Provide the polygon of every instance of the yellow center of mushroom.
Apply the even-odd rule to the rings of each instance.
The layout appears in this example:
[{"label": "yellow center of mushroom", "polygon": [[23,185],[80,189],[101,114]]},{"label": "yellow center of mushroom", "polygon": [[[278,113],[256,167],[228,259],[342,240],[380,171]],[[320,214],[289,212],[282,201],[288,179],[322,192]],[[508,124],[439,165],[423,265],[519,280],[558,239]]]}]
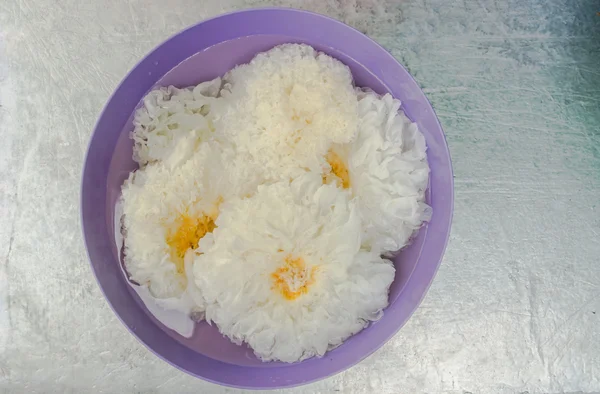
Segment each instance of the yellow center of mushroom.
[{"label": "yellow center of mushroom", "polygon": [[315,274],[317,270],[316,266],[309,269],[301,257],[293,258],[290,254],[284,260],[284,265],[275,270],[271,275],[273,283],[272,289],[279,292],[286,300],[294,300],[308,292],[309,288],[315,281]]},{"label": "yellow center of mushroom", "polygon": [[218,197],[215,202],[214,207],[210,213],[197,216],[193,215],[189,215],[187,210],[178,217],[175,222],[176,231],[170,231],[167,236],[166,241],[170,251],[171,261],[175,264],[178,274],[185,276],[185,268],[184,259],[186,252],[190,249],[196,249],[200,240],[208,233],[212,233],[216,227],[215,222],[219,214],[219,207],[223,200],[223,197]]},{"label": "yellow center of mushroom", "polygon": [[216,227],[214,221],[216,217],[204,215],[198,218],[190,216],[186,214],[182,214],[177,221],[177,230],[169,234],[167,238],[167,243],[170,247],[171,259],[175,265],[179,274],[185,274],[184,257],[188,249],[196,249],[200,240],[208,233],[212,232]]},{"label": "yellow center of mushroom", "polygon": [[337,178],[340,182],[342,187],[346,189],[350,188],[350,177],[348,169],[346,165],[340,156],[330,149],[325,157],[325,158],[331,168],[330,174],[323,174],[323,183],[331,183],[333,177]]}]

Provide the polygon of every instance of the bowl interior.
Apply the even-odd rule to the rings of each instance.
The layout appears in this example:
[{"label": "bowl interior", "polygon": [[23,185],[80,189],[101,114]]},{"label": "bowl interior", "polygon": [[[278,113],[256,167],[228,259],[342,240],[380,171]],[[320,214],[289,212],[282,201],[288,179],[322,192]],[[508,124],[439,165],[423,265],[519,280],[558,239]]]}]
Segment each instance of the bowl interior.
[{"label": "bowl interior", "polygon": [[[249,62],[257,53],[268,50],[279,44],[294,42],[303,42],[338,59],[350,67],[357,86],[368,87],[381,94],[390,92],[384,83],[362,65],[353,59],[334,49],[325,47],[316,42],[301,41],[296,38],[276,35],[254,35],[220,43],[194,55],[179,64],[156,82],[156,86],[166,86],[187,87],[220,76],[237,65]],[[134,291],[130,289],[131,295],[152,320],[163,329],[165,333],[186,346],[198,352],[214,359],[237,365],[262,367],[270,365],[259,361],[247,346],[237,346],[219,333],[217,328],[204,322],[196,325],[192,338],[186,338],[167,328],[152,316]],[[130,120],[124,126],[117,144],[112,158],[107,180],[108,192],[107,220],[110,226],[114,227],[114,211],[116,201],[120,194],[121,186],[131,171],[138,167],[132,159],[133,142],[128,136],[133,127]],[[390,303],[393,303],[406,283],[417,262],[427,229],[423,229],[413,242],[395,258],[396,276],[390,290]],[[351,346],[352,341],[360,340],[360,334],[348,340],[341,346]],[[116,245],[113,249],[113,256],[118,260]]]},{"label": "bowl interior", "polygon": [[[254,387],[279,387],[300,384],[326,376],[341,370],[365,357],[385,342],[405,322],[421,300],[439,264],[448,235],[452,205],[452,183],[449,157],[443,134],[432,109],[415,82],[401,66],[379,46],[355,30],[325,17],[300,11],[280,10],[255,10],[227,15],[204,22],[179,34],[160,46],[137,66],[116,91],[102,114],[90,143],[82,187],[82,213],[85,238],[94,272],[109,302],[119,317],[151,350],[183,370],[212,381],[233,386]],[[248,62],[256,53],[267,50],[276,45],[290,42],[303,42],[338,59],[350,67],[357,86],[368,87],[379,93],[391,93],[403,102],[403,109],[409,118],[417,122],[426,137],[432,173],[427,197],[434,210],[432,221],[419,232],[412,244],[395,257],[396,277],[390,291],[390,304],[381,320],[351,338],[321,359],[312,359],[297,364],[261,363],[248,347],[235,345],[221,335],[216,328],[205,323],[197,324],[193,337],[185,338],[165,327],[153,317],[127,283],[119,268],[119,260],[114,237],[114,208],[123,182],[131,171],[138,168],[132,159],[132,142],[128,137],[134,110],[151,87],[171,85],[185,87],[221,76],[236,65]],[[330,39],[302,28],[309,23],[317,31],[325,29]],[[202,42],[212,32],[212,42]],[[270,22],[264,26],[258,23],[261,19]],[[239,26],[247,26],[243,35]]]}]

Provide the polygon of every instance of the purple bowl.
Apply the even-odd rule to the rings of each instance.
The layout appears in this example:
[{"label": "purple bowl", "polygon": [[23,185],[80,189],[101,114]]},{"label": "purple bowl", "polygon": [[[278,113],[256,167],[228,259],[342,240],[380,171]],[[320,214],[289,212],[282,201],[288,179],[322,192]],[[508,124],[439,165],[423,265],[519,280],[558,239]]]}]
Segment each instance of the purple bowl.
[{"label": "purple bowl", "polygon": [[[223,15],[200,23],[174,36],[156,48],[127,75],[109,100],[98,120],[89,145],[82,178],[81,212],[84,236],[91,265],[101,289],[115,313],[134,335],[154,353],[176,367],[197,377],[216,383],[234,387],[255,389],[289,387],[308,383],[333,375],[359,362],[380,347],[400,329],[420,303],[432,281],[442,258],[449,235],[453,208],[453,178],[449,153],[442,129],[430,104],[412,77],[387,51],[366,36],[340,22],[321,15],[290,9],[256,9]],[[172,85],[183,87],[220,76],[236,65],[247,62],[257,53],[286,42],[303,42],[337,58],[350,67],[357,86],[369,87],[380,93],[389,92],[401,101],[407,116],[417,123],[426,138],[431,175],[427,198],[433,209],[433,217],[427,226],[423,227],[412,243],[395,258],[396,278],[390,290],[390,304],[381,320],[349,339],[342,345],[319,359],[315,358],[294,364],[261,363],[247,347],[235,345],[219,334],[217,329],[204,323],[198,324],[192,338],[184,338],[165,327],[151,316],[127,283],[121,270],[114,237],[114,207],[123,181],[136,166],[132,159],[132,143],[128,138],[133,113],[144,95],[156,85]]]}]

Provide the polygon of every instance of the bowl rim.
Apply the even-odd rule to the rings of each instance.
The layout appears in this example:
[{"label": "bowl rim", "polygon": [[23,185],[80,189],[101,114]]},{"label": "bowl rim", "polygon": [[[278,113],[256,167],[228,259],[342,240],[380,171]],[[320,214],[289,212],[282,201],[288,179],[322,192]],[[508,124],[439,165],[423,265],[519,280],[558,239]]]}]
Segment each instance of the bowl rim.
[{"label": "bowl rim", "polygon": [[[102,109],[95,124],[86,149],[81,176],[80,201],[80,224],[88,260],[93,273],[105,299],[116,316],[134,337],[159,358],[183,372],[212,383],[236,388],[257,389],[289,388],[306,384],[330,377],[350,368],[374,353],[401,329],[421,303],[432,283],[443,258],[449,240],[454,209],[454,179],[451,158],[445,134],[433,107],[414,78],[403,65],[378,43],[361,32],[333,18],[313,12],[291,8],[275,7],[265,7],[263,8],[250,8],[222,14],[198,22],[172,35],[157,45],[130,69],[111,94]],[[171,357],[164,356],[154,343],[150,343],[138,334],[136,327],[132,327],[118,311],[100,278],[97,265],[93,262],[90,252],[90,244],[95,235],[90,233],[86,219],[87,214],[85,208],[88,203],[85,197],[90,191],[86,178],[90,170],[90,158],[94,140],[98,138],[101,121],[107,115],[110,104],[121,91],[122,87],[137,71],[145,63],[160,49],[170,44],[179,37],[204,24],[242,14],[257,16],[262,13],[269,13],[275,12],[292,13],[331,24],[367,39],[372,47],[376,49],[404,73],[407,80],[415,86],[420,94],[419,100],[430,110],[435,130],[441,137],[439,149],[446,166],[436,170],[445,172],[444,177],[446,182],[447,194],[444,199],[445,213],[440,225],[446,233],[437,242],[436,258],[427,263],[426,271],[418,274],[426,279],[416,284],[411,279],[421,264],[416,264],[414,269],[401,294],[407,291],[411,292],[411,306],[405,310],[404,315],[398,322],[390,322],[384,336],[377,337],[366,351],[361,351],[357,357],[340,362],[338,366],[331,368],[320,368],[326,372],[306,379],[296,378],[281,381],[275,375],[247,383],[232,383],[224,379],[191,370],[181,365]],[[270,368],[261,368],[243,367],[225,363],[210,359],[223,367],[232,368],[253,369],[256,374]],[[279,368],[287,369],[301,366],[303,362]],[[206,357],[187,348],[199,356]],[[327,359],[326,355],[319,360]]]}]

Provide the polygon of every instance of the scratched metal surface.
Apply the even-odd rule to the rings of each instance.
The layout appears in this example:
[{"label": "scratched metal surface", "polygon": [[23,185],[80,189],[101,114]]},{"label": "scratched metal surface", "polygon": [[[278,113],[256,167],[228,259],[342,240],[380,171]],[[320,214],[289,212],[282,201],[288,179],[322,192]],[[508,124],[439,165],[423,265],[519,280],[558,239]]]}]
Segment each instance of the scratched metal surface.
[{"label": "scratched metal surface", "polygon": [[399,334],[374,355],[348,371],[321,382],[287,391],[291,393],[539,393],[600,391],[600,18],[598,1],[493,0],[319,1],[215,1],[175,0],[155,2],[140,0],[1,0],[0,13],[0,393],[142,392],[147,393],[235,393],[183,374],[156,358],[130,335],[108,308],[93,278],[85,257],[78,221],[79,176],[87,142],[97,114],[118,82],[140,57],[171,34],[206,17],[241,7],[271,4],[297,6],[325,13],[358,27],[386,47],[411,71],[431,100],[448,135],[456,175],[456,210],[451,242],[438,276],[419,310]]}]

